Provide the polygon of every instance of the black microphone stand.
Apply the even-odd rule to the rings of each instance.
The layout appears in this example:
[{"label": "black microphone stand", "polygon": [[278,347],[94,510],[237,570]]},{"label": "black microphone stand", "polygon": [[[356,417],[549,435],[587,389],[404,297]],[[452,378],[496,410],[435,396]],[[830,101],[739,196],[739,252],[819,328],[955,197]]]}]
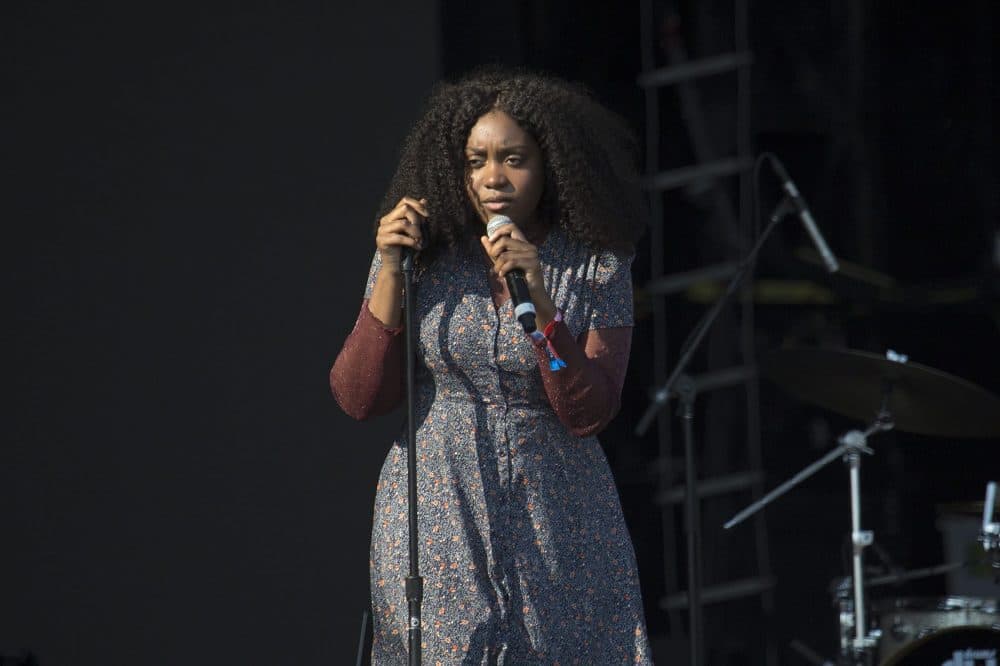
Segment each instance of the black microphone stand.
[{"label": "black microphone stand", "polygon": [[701,579],[701,552],[700,511],[695,486],[697,479],[693,438],[694,404],[697,388],[692,378],[684,373],[700,344],[752,266],[761,248],[776,226],[793,208],[790,198],[786,195],[772,213],[769,223],[747,256],[740,264],[724,293],[699,321],[682,350],[680,358],[673,371],[661,388],[654,393],[653,400],[635,430],[637,435],[644,435],[657,414],[673,396],[680,397],[682,405],[681,417],[684,421],[685,475],[685,529],[687,538],[690,659],[691,666],[701,666],[703,649],[701,601],[700,597]]},{"label": "black microphone stand", "polygon": [[417,494],[416,442],[415,393],[415,346],[413,324],[415,305],[413,282],[413,252],[404,247],[401,258],[401,268],[404,279],[404,331],[405,345],[407,426],[408,483],[409,553],[409,574],[405,579],[405,595],[408,605],[409,614],[408,637],[410,666],[420,666],[422,653],[421,607],[423,592],[423,580],[419,573],[419,554]]}]

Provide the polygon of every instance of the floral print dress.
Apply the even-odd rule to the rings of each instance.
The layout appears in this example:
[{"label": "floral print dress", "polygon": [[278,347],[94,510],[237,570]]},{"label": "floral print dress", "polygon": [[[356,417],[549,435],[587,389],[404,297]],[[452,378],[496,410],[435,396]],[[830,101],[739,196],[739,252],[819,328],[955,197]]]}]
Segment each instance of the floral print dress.
[{"label": "floral print dress", "polygon": [[[420,570],[425,582],[422,609],[423,664],[576,664],[597,665],[651,663],[633,549],[608,464],[596,436],[575,436],[557,417],[543,383],[540,353],[513,318],[511,302],[495,305],[482,257],[466,250],[452,250],[416,277],[418,510]],[[408,613],[403,584],[408,569],[407,454],[405,432],[392,444],[378,480],[371,545],[371,584],[374,618],[373,664],[407,664]],[[555,229],[539,247],[539,257],[553,302],[562,311],[570,345],[587,330],[632,326],[631,260],[609,252],[595,253]],[[381,262],[376,252],[365,296],[369,297]],[[366,365],[379,373],[383,359],[373,359]]]}]

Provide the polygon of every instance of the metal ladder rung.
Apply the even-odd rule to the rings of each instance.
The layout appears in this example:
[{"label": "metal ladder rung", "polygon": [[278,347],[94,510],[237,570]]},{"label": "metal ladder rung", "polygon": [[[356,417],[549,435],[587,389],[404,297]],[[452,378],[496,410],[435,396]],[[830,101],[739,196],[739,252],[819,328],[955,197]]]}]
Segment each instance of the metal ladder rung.
[{"label": "metal ladder rung", "polygon": [[701,394],[723,388],[729,388],[743,384],[757,376],[757,369],[755,365],[741,365],[708,372],[691,377],[693,389],[696,393]]},{"label": "metal ladder rung", "polygon": [[[752,471],[710,478],[700,481],[696,487],[696,496],[700,499],[716,496],[740,490],[744,490],[763,480],[762,472]],[[680,485],[657,494],[653,502],[662,505],[683,503],[687,485]]]},{"label": "metal ladder rung", "polygon": [[733,175],[748,170],[752,167],[753,161],[747,158],[731,157],[701,164],[683,167],[657,173],[643,179],[643,187],[648,190],[667,190],[683,186],[703,180]]},{"label": "metal ladder rung", "polygon": [[637,79],[638,85],[643,88],[651,88],[671,85],[683,81],[720,74],[752,64],[753,59],[750,52],[731,52],[675,65],[659,68],[642,73]]},{"label": "metal ladder rung", "polygon": [[740,266],[739,262],[724,262],[685,272],[675,273],[649,280],[642,289],[651,294],[670,294],[682,292],[695,284],[725,280],[730,278],[738,271]]},{"label": "metal ladder rung", "polygon": [[[741,365],[704,373],[700,375],[686,377],[690,382],[691,390],[696,394],[700,394],[713,391],[718,389],[729,388],[742,384],[757,376],[758,372],[755,365]],[[652,399],[657,399],[657,396],[662,389],[658,387],[650,387],[649,394]],[[684,375],[675,386],[674,394],[677,394],[676,386],[684,379]]]},{"label": "metal ladder rung", "polygon": [[[754,577],[706,587],[702,590],[700,601],[702,605],[712,604],[755,595],[765,592],[775,586],[775,577]],[[659,603],[660,608],[664,610],[674,610],[688,608],[687,592],[679,592],[662,597]]]}]

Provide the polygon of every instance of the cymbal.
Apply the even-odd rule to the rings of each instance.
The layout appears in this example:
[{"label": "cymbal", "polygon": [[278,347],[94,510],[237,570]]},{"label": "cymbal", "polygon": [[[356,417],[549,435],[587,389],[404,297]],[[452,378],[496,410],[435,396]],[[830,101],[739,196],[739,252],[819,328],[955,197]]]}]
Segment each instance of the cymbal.
[{"label": "cymbal", "polygon": [[[980,500],[979,501],[944,503],[935,505],[938,516],[969,516],[979,518],[983,516],[986,501]],[[1000,497],[994,503],[994,515],[1000,518]]]},{"label": "cymbal", "polygon": [[765,352],[759,360],[762,374],[799,399],[865,422],[872,421],[882,404],[884,386],[892,384],[888,406],[897,430],[924,435],[978,438],[1000,437],[1000,398],[977,385],[949,374],[915,363],[893,361],[879,355],[860,351],[790,347]]}]

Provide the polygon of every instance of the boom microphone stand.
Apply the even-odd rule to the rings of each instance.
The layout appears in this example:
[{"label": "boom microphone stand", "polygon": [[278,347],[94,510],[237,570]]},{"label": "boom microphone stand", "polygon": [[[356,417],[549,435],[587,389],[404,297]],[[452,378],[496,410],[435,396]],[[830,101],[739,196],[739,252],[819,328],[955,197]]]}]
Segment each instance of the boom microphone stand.
[{"label": "boom microphone stand", "polygon": [[419,554],[417,498],[415,390],[415,346],[413,326],[413,315],[415,308],[413,281],[413,252],[407,248],[402,248],[401,267],[404,278],[404,321],[407,419],[408,497],[409,538],[409,574],[405,579],[405,595],[408,605],[409,614],[408,637],[410,666],[420,666],[422,654],[421,604],[423,593],[423,580],[419,573]]},{"label": "boom microphone stand", "polygon": [[685,454],[685,516],[688,558],[688,590],[690,662],[693,666],[702,666],[702,619],[700,593],[701,584],[700,557],[700,514],[695,485],[697,481],[693,439],[694,401],[693,381],[684,372],[702,341],[754,263],[761,248],[779,222],[795,209],[789,196],[785,196],[775,208],[766,227],[749,253],[742,261],[724,293],[701,319],[690,336],[673,371],[661,388],[654,393],[653,400],[640,421],[635,431],[637,435],[643,435],[659,412],[674,395],[681,399],[683,407]]}]

